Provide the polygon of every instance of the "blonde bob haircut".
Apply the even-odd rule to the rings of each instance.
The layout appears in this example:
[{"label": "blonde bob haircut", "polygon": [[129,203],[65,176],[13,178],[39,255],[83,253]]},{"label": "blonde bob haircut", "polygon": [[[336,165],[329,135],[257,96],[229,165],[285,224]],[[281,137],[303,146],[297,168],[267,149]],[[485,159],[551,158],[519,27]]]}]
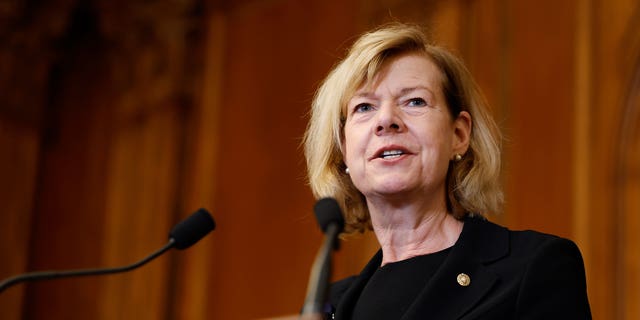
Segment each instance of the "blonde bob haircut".
[{"label": "blonde bob haircut", "polygon": [[462,110],[468,112],[472,120],[472,129],[469,148],[460,161],[451,160],[447,174],[447,207],[450,213],[460,220],[468,215],[483,215],[488,212],[499,212],[503,199],[500,184],[500,167],[501,135],[488,110],[487,102],[462,61],[443,48],[430,43],[424,33],[416,26],[394,23],[364,34],[355,42],[344,59],[338,63],[321,84],[312,102],[310,119],[304,138],[304,149],[307,163],[309,184],[316,198],[334,197],[342,207],[345,217],[345,233],[360,232],[371,229],[371,222],[365,197],[357,190],[346,173],[342,150],[347,103],[358,89],[372,80],[391,58],[408,53],[422,54],[436,65],[441,73],[441,90],[454,120]]}]

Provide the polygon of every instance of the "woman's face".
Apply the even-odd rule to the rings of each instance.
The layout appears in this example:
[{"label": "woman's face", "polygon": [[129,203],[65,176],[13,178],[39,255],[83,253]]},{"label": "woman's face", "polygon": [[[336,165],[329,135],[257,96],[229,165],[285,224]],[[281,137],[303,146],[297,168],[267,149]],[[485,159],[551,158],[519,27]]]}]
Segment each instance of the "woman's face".
[{"label": "woman's face", "polygon": [[444,195],[446,177],[449,161],[458,153],[463,155],[467,148],[471,126],[470,114],[464,112],[453,122],[441,89],[441,73],[430,60],[420,54],[405,54],[394,58],[387,63],[369,85],[365,84],[357,90],[347,104],[347,117],[344,129],[343,155],[354,185],[367,197],[409,195]]}]

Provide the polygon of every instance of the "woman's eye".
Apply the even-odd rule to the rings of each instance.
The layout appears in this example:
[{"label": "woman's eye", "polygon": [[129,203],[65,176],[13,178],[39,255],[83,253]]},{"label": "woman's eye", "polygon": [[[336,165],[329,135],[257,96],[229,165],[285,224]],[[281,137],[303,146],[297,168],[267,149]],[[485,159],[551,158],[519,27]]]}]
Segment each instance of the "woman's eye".
[{"label": "woman's eye", "polygon": [[425,100],[421,98],[413,98],[408,101],[408,106],[418,107],[422,106],[426,106],[427,104]]},{"label": "woman's eye", "polygon": [[361,103],[357,105],[356,105],[354,109],[355,112],[365,112],[370,111],[374,108],[373,107],[371,104],[365,103]]}]

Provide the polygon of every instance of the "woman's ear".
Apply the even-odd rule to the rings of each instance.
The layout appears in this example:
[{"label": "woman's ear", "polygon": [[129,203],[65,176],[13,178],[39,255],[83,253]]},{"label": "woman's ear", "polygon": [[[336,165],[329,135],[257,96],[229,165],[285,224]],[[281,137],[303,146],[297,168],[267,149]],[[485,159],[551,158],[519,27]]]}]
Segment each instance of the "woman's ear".
[{"label": "woman's ear", "polygon": [[453,132],[454,136],[452,149],[454,153],[451,158],[457,154],[462,155],[466,153],[469,147],[472,127],[472,120],[470,114],[466,111],[461,111],[458,116],[454,121],[453,126],[454,131]]}]

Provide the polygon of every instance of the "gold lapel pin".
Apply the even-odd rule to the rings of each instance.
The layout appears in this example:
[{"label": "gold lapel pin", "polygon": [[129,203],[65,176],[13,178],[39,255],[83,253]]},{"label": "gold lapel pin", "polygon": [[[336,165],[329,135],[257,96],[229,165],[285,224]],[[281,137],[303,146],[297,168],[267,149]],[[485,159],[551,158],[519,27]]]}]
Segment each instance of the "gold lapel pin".
[{"label": "gold lapel pin", "polygon": [[457,280],[458,284],[464,287],[469,286],[471,282],[471,281],[470,277],[466,274],[464,273],[460,273],[459,275],[458,273]]}]

